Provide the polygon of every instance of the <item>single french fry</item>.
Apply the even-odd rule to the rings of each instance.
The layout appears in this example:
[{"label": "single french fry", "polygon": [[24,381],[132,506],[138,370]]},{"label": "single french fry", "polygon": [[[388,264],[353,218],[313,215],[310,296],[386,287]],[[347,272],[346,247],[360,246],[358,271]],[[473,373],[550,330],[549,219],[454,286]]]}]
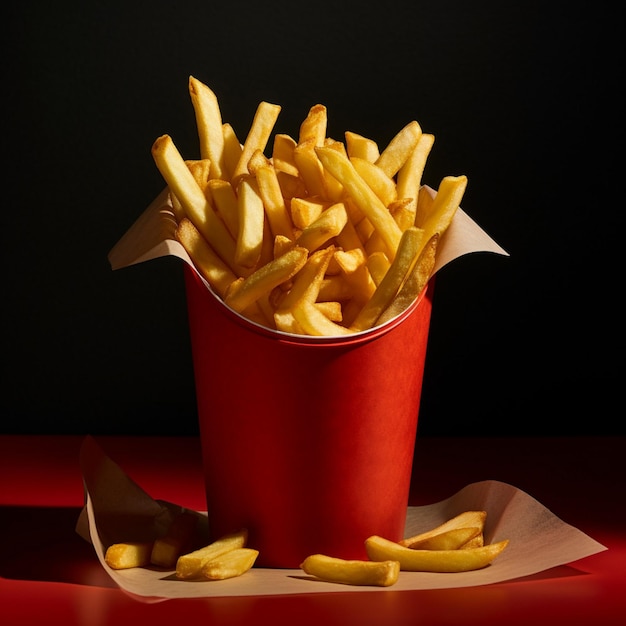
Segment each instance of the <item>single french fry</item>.
[{"label": "single french fry", "polygon": [[[304,183],[309,195],[316,196],[327,199],[327,191],[324,171],[316,152],[316,144],[314,139],[308,139],[299,143],[294,150],[294,159],[300,175]],[[331,147],[322,149],[333,151]]]},{"label": "single french fry", "polygon": [[184,511],[174,518],[166,534],[162,537],[156,539],[152,547],[150,562],[154,565],[161,567],[168,568],[175,567],[178,557],[184,552],[191,548],[195,533],[198,526],[198,516],[194,513],[188,511]]},{"label": "single french fry", "polygon": [[265,213],[264,206],[255,180],[251,178],[242,178],[237,188],[238,208],[238,222],[239,228],[236,242],[235,261],[238,265],[247,268],[254,268],[258,263],[261,253],[263,241]]},{"label": "single french fry", "polygon": [[312,197],[292,197],[290,203],[291,216],[294,226],[300,229],[304,229],[314,222],[329,205],[327,201]]},{"label": "single french fry", "polygon": [[275,168],[269,160],[261,154],[262,158],[253,165],[253,159],[250,160],[249,168],[255,177],[268,220],[271,232],[274,236],[281,235],[285,236],[289,238],[293,238],[293,225],[287,209]]},{"label": "single french fry", "polygon": [[377,251],[367,257],[367,265],[373,280],[376,285],[379,285],[391,265],[385,253],[381,251]]},{"label": "single french fry", "polygon": [[109,546],[106,551],[104,559],[106,564],[113,569],[118,570],[145,566],[149,564],[153,543],[154,542],[134,542],[116,543]]},{"label": "single french fry", "polygon": [[452,529],[470,527],[477,527],[482,532],[487,515],[486,511],[479,510],[475,511],[472,510],[463,512],[446,521],[434,528],[419,534],[402,539],[399,543],[403,546],[410,547],[414,544]]},{"label": "single french fry", "polygon": [[294,276],[305,264],[308,257],[308,249],[299,246],[295,246],[279,257],[261,267],[244,279],[234,282],[224,298],[225,303],[237,312],[241,312],[271,290]]},{"label": "single french fry", "polygon": [[222,118],[218,100],[214,92],[207,85],[190,75],[189,80],[189,91],[195,114],[200,146],[200,154],[203,159],[208,159],[210,163],[210,177],[216,179],[225,178],[224,157],[224,138],[222,124]]},{"label": "single french fry", "polygon": [[468,528],[453,528],[431,536],[415,542],[410,547],[411,549],[430,550],[454,550],[459,549],[477,536],[481,534],[481,529],[477,527],[470,527]]},{"label": "single french fry", "polygon": [[327,125],[327,108],[321,104],[317,104],[311,107],[306,117],[301,124],[299,133],[298,142],[300,144],[304,142],[312,141],[315,146],[322,146],[326,137]]},{"label": "single french fry", "polygon": [[403,233],[398,249],[398,253],[392,262],[388,271],[376,289],[372,296],[361,310],[351,326],[352,330],[357,331],[364,330],[373,326],[378,318],[394,298],[412,268],[418,252],[423,235],[423,231],[412,226]]},{"label": "single french fry", "polygon": [[280,105],[276,105],[263,101],[258,106],[250,129],[244,143],[242,151],[232,176],[231,182],[236,189],[239,181],[248,174],[248,163],[253,153],[257,150],[264,151],[266,147],[275,124],[281,109]]},{"label": "single french fry", "polygon": [[188,579],[200,577],[203,566],[212,559],[217,558],[224,554],[232,550],[245,547],[248,537],[248,532],[245,528],[223,536],[206,546],[186,554],[181,555],[178,559],[176,565],[176,577],[180,579]]},{"label": "single french fry", "polygon": [[223,580],[241,576],[252,568],[260,552],[255,549],[242,547],[234,549],[208,561],[201,567],[201,577],[208,580]]},{"label": "single french fry", "polygon": [[394,177],[407,160],[415,148],[422,133],[421,128],[417,121],[412,121],[399,131],[392,139],[387,146],[381,153],[375,163],[379,167],[390,177]]},{"label": "single french fry", "polygon": [[298,176],[299,172],[294,160],[294,150],[298,142],[289,135],[280,133],[275,135],[272,154],[272,162],[277,171],[286,173],[292,176]]},{"label": "single french fry", "polygon": [[228,123],[224,123],[222,126],[222,131],[224,140],[223,157],[224,168],[227,180],[232,181],[236,168],[242,153],[242,146],[232,126]]},{"label": "single french fry", "polygon": [[376,230],[380,232],[382,238],[386,245],[389,258],[394,259],[402,234],[402,232],[386,207],[357,172],[348,157],[333,149],[325,147],[315,149],[317,154],[324,168],[341,183],[347,192],[351,195],[354,202],[370,221]]},{"label": "single french fry", "polygon": [[377,196],[386,207],[397,200],[396,182],[391,178],[378,166],[365,159],[353,157],[350,160],[356,170]]},{"label": "single french fry", "polygon": [[397,582],[400,570],[398,561],[389,560],[385,561],[347,560],[320,554],[315,554],[307,557],[300,566],[306,574],[328,582],[351,585],[381,586],[386,587],[393,585]]},{"label": "single french fry", "polygon": [[508,544],[510,540],[505,540],[475,548],[459,550],[417,550],[402,546],[397,543],[375,535],[368,538],[365,543],[366,551],[370,560],[377,561],[395,560],[399,562],[401,571],[417,571],[446,573],[471,571],[484,568],[492,563],[502,552]]},{"label": "single french fry", "polygon": [[208,187],[210,191],[211,197],[219,215],[224,222],[229,232],[236,242],[239,230],[239,213],[237,196],[230,182],[219,179],[213,179],[208,181]]},{"label": "single french fry", "polygon": [[409,207],[413,215],[412,224],[415,223],[415,217],[417,206],[418,196],[421,185],[423,173],[428,156],[434,143],[434,135],[425,133],[422,133],[413,151],[407,160],[397,173],[396,180],[396,188],[398,198],[406,198],[411,200]]},{"label": "single french fry", "polygon": [[367,160],[374,164],[380,155],[379,147],[376,142],[371,139],[350,131],[346,131],[344,134],[346,142],[346,147],[347,153],[350,158],[355,157]]},{"label": "single french fry", "polygon": [[459,176],[445,176],[442,180],[436,195],[429,209],[428,213],[424,215],[420,210],[422,205],[418,205],[418,210],[416,218],[416,225],[424,230],[427,240],[435,233],[442,233],[447,229],[459,207],[467,185],[467,177],[463,175]]}]

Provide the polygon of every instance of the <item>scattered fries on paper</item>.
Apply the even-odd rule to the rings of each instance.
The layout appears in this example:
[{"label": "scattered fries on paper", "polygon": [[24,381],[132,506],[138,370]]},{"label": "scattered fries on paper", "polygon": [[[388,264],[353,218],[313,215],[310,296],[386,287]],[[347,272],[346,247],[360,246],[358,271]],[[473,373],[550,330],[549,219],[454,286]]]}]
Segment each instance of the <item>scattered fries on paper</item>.
[{"label": "scattered fries on paper", "polygon": [[[464,194],[468,179],[464,175],[443,177],[434,199],[421,183],[425,164],[434,142],[434,136],[423,132],[417,121],[408,122],[382,150],[373,139],[346,130],[343,142],[327,136],[327,108],[320,103],[311,107],[296,136],[277,134],[270,142],[281,106],[261,101],[245,138],[241,143],[231,125],[223,121],[217,97],[209,87],[191,75],[188,88],[195,113],[200,159],[184,159],[169,135],[158,136],[152,147],[153,160],[167,184],[177,226],[175,234],[198,272],[229,307],[258,324],[290,334],[336,336],[368,330],[399,315],[421,294],[432,273],[438,241],[450,224]],[[328,251],[323,266],[312,258],[321,251]],[[300,279],[301,274],[313,277],[310,290]]]},{"label": "scattered fries on paper", "polygon": [[318,554],[307,557],[300,566],[304,572],[316,578],[329,582],[351,585],[391,586],[396,582],[401,572],[433,572],[444,573],[463,572],[480,569],[488,566],[500,555],[509,543],[506,539],[490,544],[484,544],[483,533],[486,511],[467,511],[424,533],[395,542],[375,535],[368,538],[365,543],[368,560],[344,560],[326,555]]},{"label": "scattered fries on paper", "polygon": [[105,553],[105,562],[110,568],[118,570],[142,567],[156,566],[165,569],[175,569],[175,577],[181,580],[222,580],[243,575],[254,565],[259,551],[245,546],[249,535],[246,528],[222,537],[203,547],[187,552],[192,544],[197,526],[197,516],[190,512],[183,512],[174,518],[166,534],[154,541],[116,543],[109,546]]}]

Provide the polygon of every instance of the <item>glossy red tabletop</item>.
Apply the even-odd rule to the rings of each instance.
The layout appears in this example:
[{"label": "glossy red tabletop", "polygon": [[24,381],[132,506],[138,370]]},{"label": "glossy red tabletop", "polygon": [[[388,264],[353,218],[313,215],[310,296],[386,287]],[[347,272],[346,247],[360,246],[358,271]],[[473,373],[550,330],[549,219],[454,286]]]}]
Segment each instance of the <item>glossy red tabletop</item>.
[{"label": "glossy red tabletop", "polygon": [[[413,505],[427,504],[447,498],[469,483],[491,479],[507,482],[529,493],[562,519],[586,533],[609,549],[596,555],[525,578],[481,587],[444,590],[365,592],[318,593],[302,595],[168,600],[155,603],[138,601],[116,587],[100,565],[91,546],[73,530],[84,499],[78,456],[82,436],[0,436],[0,622],[3,626],[64,625],[106,626],[178,624],[190,625],[287,625],[346,626],[531,625],[606,626],[626,623],[626,504],[624,499],[626,438],[421,438],[417,440],[411,501]],[[151,496],[199,510],[205,510],[199,441],[192,438],[133,437],[95,437],[109,456]]]}]

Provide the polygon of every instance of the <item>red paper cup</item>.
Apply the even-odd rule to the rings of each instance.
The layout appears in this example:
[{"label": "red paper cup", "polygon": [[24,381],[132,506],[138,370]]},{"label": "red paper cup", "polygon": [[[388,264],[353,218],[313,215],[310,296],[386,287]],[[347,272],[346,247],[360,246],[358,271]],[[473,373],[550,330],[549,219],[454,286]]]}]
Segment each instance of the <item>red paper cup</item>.
[{"label": "red paper cup", "polygon": [[309,554],[320,553],[347,559],[367,559],[363,542],[374,534],[396,541],[402,538],[405,524],[432,301],[432,285],[401,315],[376,329],[337,338],[296,336],[274,331],[252,323],[226,307],[189,266],[184,268],[210,533],[212,539],[247,527],[249,546],[259,550],[256,566],[296,569]]}]

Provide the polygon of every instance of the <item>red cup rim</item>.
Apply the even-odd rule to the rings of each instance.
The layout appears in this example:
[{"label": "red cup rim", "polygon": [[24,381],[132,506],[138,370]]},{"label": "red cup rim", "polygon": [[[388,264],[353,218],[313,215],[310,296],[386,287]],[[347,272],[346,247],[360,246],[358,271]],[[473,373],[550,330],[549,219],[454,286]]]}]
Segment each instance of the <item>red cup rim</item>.
[{"label": "red cup rim", "polygon": [[193,266],[188,266],[205,287],[217,303],[223,313],[248,330],[279,342],[294,345],[311,345],[337,347],[342,346],[350,346],[369,341],[387,333],[402,323],[419,305],[424,298],[430,284],[429,282],[415,300],[403,311],[393,318],[384,323],[369,329],[347,335],[333,336],[318,336],[295,334],[269,328],[245,317],[228,306],[197,271]]}]

